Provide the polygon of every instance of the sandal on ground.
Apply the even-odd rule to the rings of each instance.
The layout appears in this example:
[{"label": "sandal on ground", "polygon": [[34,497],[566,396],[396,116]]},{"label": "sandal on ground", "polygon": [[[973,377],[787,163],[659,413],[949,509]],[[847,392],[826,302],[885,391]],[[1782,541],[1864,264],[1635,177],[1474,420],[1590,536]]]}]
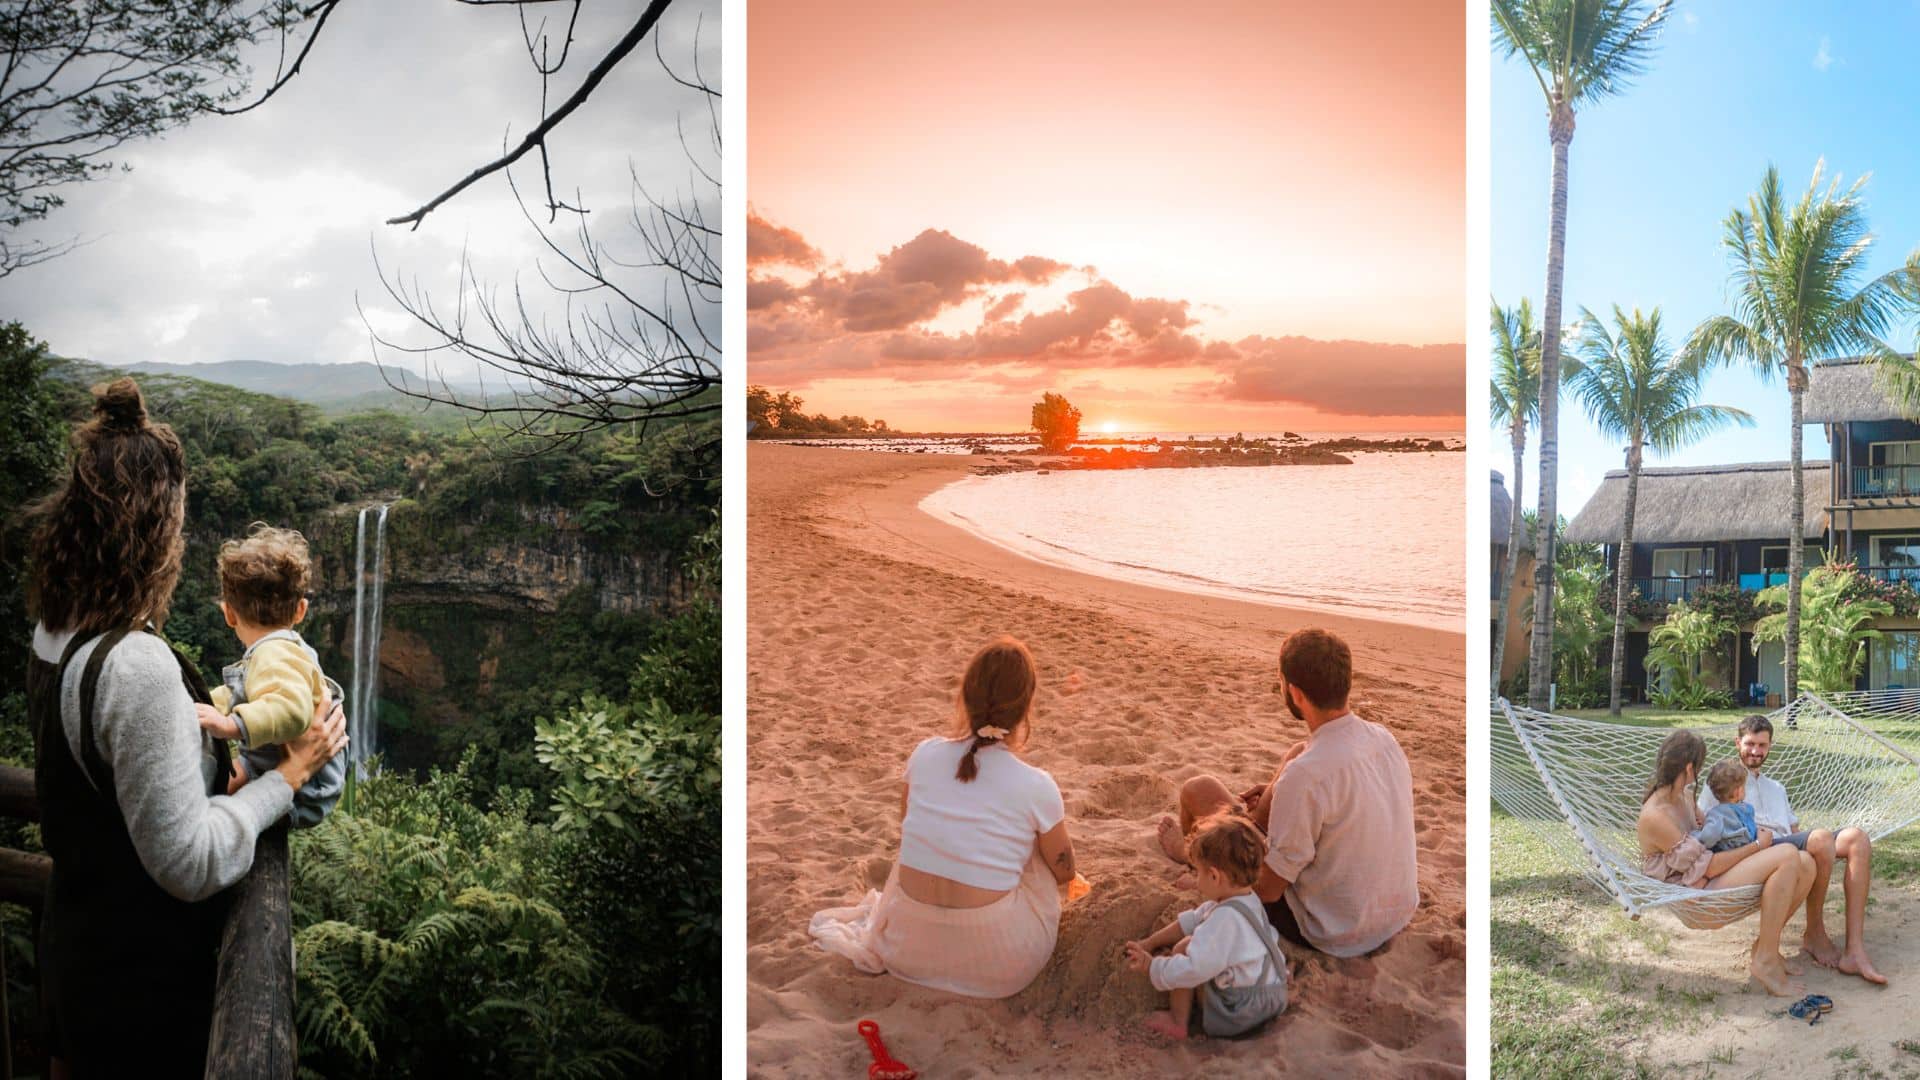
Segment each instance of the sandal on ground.
[{"label": "sandal on ground", "polygon": [[1824,1012],[1818,1003],[1814,999],[1820,995],[1809,995],[1787,1007],[1787,1014],[1796,1019],[1803,1019],[1808,1021],[1809,1026],[1818,1023]]}]

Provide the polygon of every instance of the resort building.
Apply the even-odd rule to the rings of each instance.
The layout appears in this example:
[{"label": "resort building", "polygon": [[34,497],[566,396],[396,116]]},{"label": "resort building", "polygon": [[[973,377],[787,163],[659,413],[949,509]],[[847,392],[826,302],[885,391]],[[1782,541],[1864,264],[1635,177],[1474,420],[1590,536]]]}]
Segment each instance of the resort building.
[{"label": "resort building", "polygon": [[[1728,465],[1642,468],[1637,500],[1633,550],[1624,563],[1636,596],[1629,633],[1626,681],[1632,700],[1647,698],[1646,635],[1676,600],[1715,602],[1712,590],[1752,592],[1785,581],[1788,562],[1787,511],[1792,490],[1789,464],[1783,461]],[[1806,424],[1822,426],[1830,442],[1830,456],[1804,462],[1806,566],[1849,561],[1870,577],[1911,589],[1920,584],[1920,424],[1910,420],[1879,390],[1869,363],[1842,359],[1813,365],[1804,413]],[[1872,642],[1858,689],[1920,687],[1920,618],[1895,616],[1877,621],[1884,640]],[[1749,621],[1718,675],[1740,704],[1775,704],[1784,684],[1781,644],[1765,643],[1755,655]],[[1626,472],[1610,471],[1595,494],[1568,525],[1567,541],[1601,545],[1610,574],[1620,573],[1619,541],[1626,497]]]}]

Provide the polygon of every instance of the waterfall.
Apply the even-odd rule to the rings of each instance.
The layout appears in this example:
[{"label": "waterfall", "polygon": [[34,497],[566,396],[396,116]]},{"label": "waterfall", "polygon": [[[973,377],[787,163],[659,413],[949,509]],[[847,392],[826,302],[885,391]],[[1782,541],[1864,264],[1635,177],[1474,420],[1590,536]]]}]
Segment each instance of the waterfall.
[{"label": "waterfall", "polygon": [[[354,625],[352,644],[352,683],[348,691],[347,715],[349,728],[348,760],[356,764],[366,759],[377,748],[379,664],[384,578],[384,536],[388,505],[362,507],[357,517],[356,538]],[[367,518],[369,511],[376,511],[373,548],[371,590],[368,586]]]}]

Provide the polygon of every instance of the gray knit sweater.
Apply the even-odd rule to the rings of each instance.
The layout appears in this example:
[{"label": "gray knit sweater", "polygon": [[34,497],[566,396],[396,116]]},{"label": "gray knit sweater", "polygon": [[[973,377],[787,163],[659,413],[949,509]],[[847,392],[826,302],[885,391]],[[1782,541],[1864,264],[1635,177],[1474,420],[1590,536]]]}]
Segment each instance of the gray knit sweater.
[{"label": "gray knit sweater", "polygon": [[[193,701],[181,681],[178,664],[166,644],[152,634],[132,633],[116,646],[104,664],[96,692],[94,725],[97,750],[112,770],[115,793],[132,841],[144,868],[167,893],[189,902],[204,899],[237,882],[250,869],[257,835],[290,809],[293,793],[279,771],[268,771],[231,796],[206,796],[217,766],[210,737],[199,728]],[[97,641],[78,648],[61,687],[62,722],[75,762],[81,760],[79,694],[84,667]],[[33,644],[37,657],[58,665],[72,632],[53,634],[36,625]]]}]

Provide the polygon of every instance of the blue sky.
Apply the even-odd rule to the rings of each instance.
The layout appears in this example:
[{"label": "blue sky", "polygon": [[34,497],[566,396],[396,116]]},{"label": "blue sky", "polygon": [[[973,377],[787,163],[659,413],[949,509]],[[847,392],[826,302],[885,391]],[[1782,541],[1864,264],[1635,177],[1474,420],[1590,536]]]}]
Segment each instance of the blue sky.
[{"label": "blue sky", "polygon": [[[1672,14],[1650,69],[1622,95],[1590,105],[1579,115],[1570,154],[1564,317],[1570,323],[1582,305],[1610,316],[1611,306],[1660,308],[1675,347],[1703,318],[1726,311],[1729,264],[1720,245],[1721,222],[1755,190],[1769,162],[1779,167],[1783,188],[1797,199],[1819,159],[1848,179],[1870,172],[1865,198],[1876,243],[1871,272],[1893,269],[1920,240],[1920,96],[1912,90],[1912,43],[1920,33],[1920,4],[1812,5],[1760,0],[1749,3],[1680,3]],[[1527,295],[1538,307],[1543,289],[1550,171],[1544,98],[1524,63],[1494,55],[1491,66],[1491,277],[1493,297],[1506,306]],[[1757,426],[1727,431],[1666,460],[1649,454],[1648,465],[1787,459],[1788,401],[1783,381],[1764,382],[1748,371],[1722,370],[1712,377],[1701,400],[1747,409]],[[1570,398],[1562,397],[1560,508],[1570,519],[1611,469],[1623,467],[1623,447],[1601,437]],[[1511,450],[1501,430],[1491,446],[1495,469],[1511,472]],[[1808,459],[1827,453],[1826,440],[1817,427],[1806,429]],[[1525,498],[1532,505],[1537,484],[1534,442],[1529,444]],[[1914,344],[1905,330],[1895,344]]]}]

